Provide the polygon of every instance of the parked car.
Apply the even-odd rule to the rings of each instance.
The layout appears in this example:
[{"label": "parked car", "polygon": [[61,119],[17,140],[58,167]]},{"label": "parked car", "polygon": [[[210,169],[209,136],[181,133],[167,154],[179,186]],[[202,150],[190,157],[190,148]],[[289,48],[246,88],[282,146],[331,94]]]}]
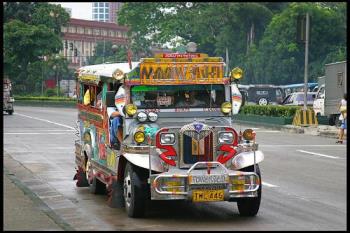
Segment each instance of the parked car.
[{"label": "parked car", "polygon": [[[281,86],[285,95],[286,96],[294,92],[302,92],[305,86],[305,84],[303,83],[300,83],[296,84],[290,84]],[[315,87],[318,86],[318,83],[307,83],[309,93],[310,92],[315,92],[318,90],[316,89],[315,91]]]},{"label": "parked car", "polygon": [[[300,106],[304,105],[304,92],[293,92],[295,93],[288,94],[283,101],[282,105]],[[314,101],[316,97],[317,92],[308,92],[307,95],[307,104],[308,106],[312,106]]]},{"label": "parked car", "polygon": [[277,104],[281,104],[284,98],[284,93],[282,88],[278,86],[272,85],[265,85],[261,84],[263,85],[250,85],[250,86],[247,91],[247,102],[255,103],[259,105]]}]

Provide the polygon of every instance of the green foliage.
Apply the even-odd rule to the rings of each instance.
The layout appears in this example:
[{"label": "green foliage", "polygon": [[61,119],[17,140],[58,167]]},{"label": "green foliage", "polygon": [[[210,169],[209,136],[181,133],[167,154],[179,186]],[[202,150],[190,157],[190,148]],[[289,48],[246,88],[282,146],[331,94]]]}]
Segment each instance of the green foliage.
[{"label": "green foliage", "polygon": [[127,48],[124,46],[113,45],[112,42],[108,41],[102,42],[104,41],[98,41],[96,46],[95,49],[95,54],[94,56],[89,58],[88,63],[89,64],[91,65],[96,64],[107,63],[107,62],[111,63],[122,62],[127,62]]},{"label": "green foliage", "polygon": [[21,96],[15,95],[14,97],[16,102],[16,100],[20,100],[43,101],[60,101],[64,102],[67,101],[72,101],[72,102],[76,101],[76,99],[65,97],[55,97],[37,96]]},{"label": "green foliage", "polygon": [[62,25],[66,25],[69,19],[69,15],[61,6],[40,2],[35,3],[31,2],[6,2],[4,5],[4,13],[3,54],[4,58],[3,62],[4,74],[9,76],[13,83],[14,93],[32,93],[41,90],[41,83],[46,75],[45,71],[49,71],[46,67],[50,68],[43,60],[44,55],[48,57],[58,53],[62,46],[60,29]]},{"label": "green foliage", "polygon": [[308,3],[256,2],[133,2],[126,2],[119,12],[118,23],[128,26],[133,52],[137,54],[149,55],[149,49],[151,45],[160,45],[170,41],[172,46],[184,45],[191,40],[197,43],[199,52],[207,53],[212,56],[218,56],[225,57],[225,51],[228,47],[230,61],[228,65],[230,69],[236,66],[241,66],[245,72],[245,76],[241,84],[267,83],[272,84],[287,84],[303,82],[304,74],[304,44],[296,43],[296,20],[298,16],[309,12],[311,19],[309,53],[309,81],[315,81],[318,76],[324,75],[324,64],[342,60],[346,60],[346,2],[325,3],[313,2]]},{"label": "green foliage", "polygon": [[255,105],[247,105],[243,106],[239,114],[254,115],[272,116],[277,117],[293,117],[295,114],[296,110],[302,108],[299,106],[289,106],[269,105],[265,106]]}]

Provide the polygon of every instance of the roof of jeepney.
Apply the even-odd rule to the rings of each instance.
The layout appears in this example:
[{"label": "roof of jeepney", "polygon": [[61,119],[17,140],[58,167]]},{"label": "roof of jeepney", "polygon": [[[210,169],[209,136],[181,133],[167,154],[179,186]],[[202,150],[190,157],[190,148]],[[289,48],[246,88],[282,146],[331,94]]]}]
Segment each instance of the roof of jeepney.
[{"label": "roof of jeepney", "polygon": [[139,62],[132,62],[132,68],[134,68],[130,70],[129,63],[125,62],[126,63],[110,63],[100,64],[96,65],[84,66],[78,69],[79,76],[80,75],[84,75],[84,74],[100,76],[113,77],[113,74],[118,70],[125,74],[127,74],[139,65]]}]

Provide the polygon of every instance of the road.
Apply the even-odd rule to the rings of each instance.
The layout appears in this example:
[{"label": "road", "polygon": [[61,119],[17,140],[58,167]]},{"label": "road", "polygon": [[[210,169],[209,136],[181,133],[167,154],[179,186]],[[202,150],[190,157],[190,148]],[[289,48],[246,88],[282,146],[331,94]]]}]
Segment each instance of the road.
[{"label": "road", "polygon": [[[78,111],[72,108],[46,108],[17,106],[13,115],[4,115],[4,167],[7,172],[13,174],[21,183],[35,194],[50,210],[50,216],[67,229],[84,230],[226,230],[234,231],[239,230],[263,231],[270,230],[346,230],[347,201],[346,178],[346,145],[335,145],[334,139],[310,135],[289,133],[265,128],[255,128],[260,149],[265,153],[265,159],[260,165],[262,176],[263,185],[261,206],[258,215],[252,218],[240,217],[236,203],[223,202],[213,203],[190,203],[178,201],[166,202],[148,202],[146,216],[142,219],[132,219],[127,217],[124,209],[113,209],[106,205],[106,195],[90,195],[88,188],[77,188],[72,179],[75,173],[74,154],[74,127]],[[238,125],[243,129],[248,126]]]}]

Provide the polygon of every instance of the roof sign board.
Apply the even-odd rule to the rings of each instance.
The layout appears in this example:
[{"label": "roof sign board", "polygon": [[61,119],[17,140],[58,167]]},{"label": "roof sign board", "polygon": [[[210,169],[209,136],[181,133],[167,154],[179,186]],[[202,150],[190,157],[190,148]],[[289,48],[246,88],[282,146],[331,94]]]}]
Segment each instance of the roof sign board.
[{"label": "roof sign board", "polygon": [[150,62],[146,62],[140,64],[140,85],[152,85],[175,84],[219,84],[224,82],[224,62],[180,62],[176,63],[172,62],[158,62],[154,63]]}]

